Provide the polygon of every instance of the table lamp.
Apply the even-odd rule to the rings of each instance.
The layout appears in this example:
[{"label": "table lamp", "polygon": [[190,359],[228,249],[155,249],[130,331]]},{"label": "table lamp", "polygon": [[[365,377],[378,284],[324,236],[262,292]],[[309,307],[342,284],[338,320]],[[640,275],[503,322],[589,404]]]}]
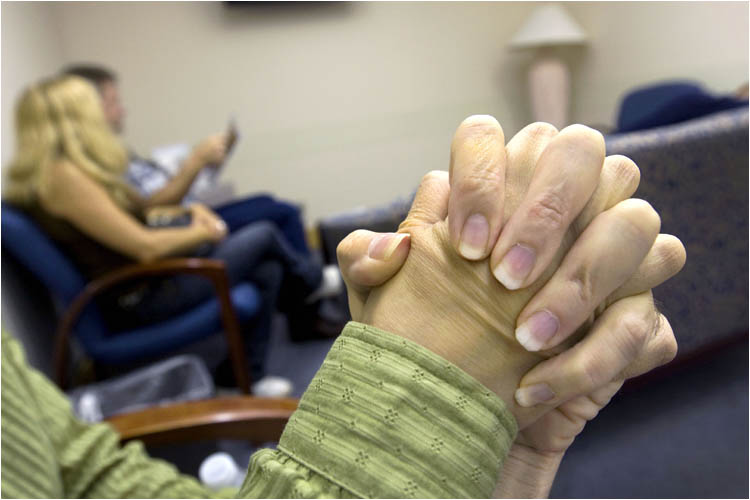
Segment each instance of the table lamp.
[{"label": "table lamp", "polygon": [[508,44],[513,50],[536,50],[528,73],[530,101],[534,120],[548,122],[560,129],[568,124],[568,114],[570,95],[570,73],[566,64],[555,51],[556,47],[570,45],[583,45],[586,41],[585,33],[571,16],[559,4],[550,4],[537,7]]}]

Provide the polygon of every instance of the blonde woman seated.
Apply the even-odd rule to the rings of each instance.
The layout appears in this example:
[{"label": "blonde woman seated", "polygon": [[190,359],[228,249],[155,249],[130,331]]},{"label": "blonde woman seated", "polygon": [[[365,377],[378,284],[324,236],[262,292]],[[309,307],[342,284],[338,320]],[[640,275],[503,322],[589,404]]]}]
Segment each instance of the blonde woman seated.
[{"label": "blonde woman seated", "polygon": [[[128,158],[127,152],[105,121],[98,92],[82,78],[65,76],[28,88],[18,103],[16,120],[17,150],[9,169],[5,194],[6,200],[24,209],[63,250],[86,278],[92,279],[128,263],[152,261],[171,256],[200,255],[223,260],[232,285],[246,281],[259,289],[263,299],[262,312],[254,322],[243,325],[256,394],[283,395],[291,390],[291,383],[277,377],[265,377],[264,364],[272,313],[279,306],[290,314],[299,314],[307,298],[322,286],[321,268],[314,260],[295,251],[272,223],[256,222],[228,236],[226,224],[207,207],[197,204],[189,208],[189,218],[183,227],[148,227],[146,217],[176,215],[186,210],[181,207],[156,207],[146,212],[143,198],[124,181]],[[165,279],[146,281],[117,290],[99,301],[105,316],[114,328],[130,327],[167,318],[193,307],[213,296],[210,283],[198,276],[183,275]]]}]

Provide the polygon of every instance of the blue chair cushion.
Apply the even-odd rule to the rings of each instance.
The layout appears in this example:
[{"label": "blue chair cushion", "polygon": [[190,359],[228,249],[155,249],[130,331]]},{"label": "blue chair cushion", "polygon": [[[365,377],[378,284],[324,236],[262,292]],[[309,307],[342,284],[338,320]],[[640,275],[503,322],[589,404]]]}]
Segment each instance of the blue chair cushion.
[{"label": "blue chair cushion", "polygon": [[[90,342],[84,342],[86,350],[97,361],[107,364],[121,364],[128,363],[174,350],[212,334],[222,328],[219,303],[217,299],[211,299],[183,314],[169,320],[132,330],[124,331],[106,338],[99,337]],[[262,299],[255,287],[249,284],[241,284],[234,287],[230,293],[233,305],[240,321],[245,321],[254,317],[260,308]]]},{"label": "blue chair cushion", "polygon": [[651,85],[634,90],[625,96],[621,104],[617,124],[617,133],[648,129],[677,123],[725,110],[740,107],[747,107],[748,99],[738,99],[732,96],[715,96],[710,94],[699,85],[693,82],[685,81],[676,81]]},{"label": "blue chair cushion", "polygon": [[66,303],[70,303],[81,291],[85,285],[85,281],[67,258],[63,255],[46,235],[25,215],[20,211],[8,205],[3,202],[1,215],[2,225],[2,245],[22,264],[28,269],[51,291]]},{"label": "blue chair cushion", "polygon": [[[2,229],[2,248],[11,253],[15,259],[36,277],[64,307],[68,307],[85,286],[86,282],[70,261],[36,225],[30,218],[21,211],[3,202],[0,216]],[[76,327],[76,335],[85,347],[105,335],[106,327],[96,307],[88,307],[81,316]]]}]

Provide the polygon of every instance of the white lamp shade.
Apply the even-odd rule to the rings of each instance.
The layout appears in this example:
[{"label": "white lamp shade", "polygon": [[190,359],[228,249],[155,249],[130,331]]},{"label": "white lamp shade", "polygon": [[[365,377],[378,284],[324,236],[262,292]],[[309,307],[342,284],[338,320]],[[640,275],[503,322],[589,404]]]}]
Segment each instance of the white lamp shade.
[{"label": "white lamp shade", "polygon": [[509,44],[513,48],[517,49],[544,46],[575,44],[583,44],[586,40],[586,35],[576,21],[558,4],[539,6],[516,33]]}]

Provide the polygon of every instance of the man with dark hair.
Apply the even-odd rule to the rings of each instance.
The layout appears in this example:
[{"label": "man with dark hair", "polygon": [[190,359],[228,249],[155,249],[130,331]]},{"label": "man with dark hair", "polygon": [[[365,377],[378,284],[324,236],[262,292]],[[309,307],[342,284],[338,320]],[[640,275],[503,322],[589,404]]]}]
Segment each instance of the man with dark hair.
[{"label": "man with dark hair", "polygon": [[[206,167],[220,165],[225,159],[227,147],[227,134],[214,134],[197,144],[180,166],[179,170],[174,173],[151,160],[143,158],[131,150],[129,167],[126,178],[145,198],[148,206],[181,204],[198,176]],[[116,134],[121,134],[124,129],[125,109],[121,102],[116,74],[109,69],[96,65],[72,65],[63,70],[64,74],[81,77],[92,83],[99,92],[105,117],[111,128]]]},{"label": "man with dark hair", "polygon": [[79,76],[88,80],[94,82],[98,85],[107,82],[115,82],[117,78],[116,74],[108,68],[96,65],[72,65],[63,69],[62,73],[65,74]]},{"label": "man with dark hair", "polygon": [[75,65],[66,67],[63,71],[64,74],[79,76],[89,81],[95,85],[102,98],[102,102],[106,119],[114,131],[119,134],[123,131],[125,110],[120,101],[116,74],[108,69],[100,66],[90,65]]}]

